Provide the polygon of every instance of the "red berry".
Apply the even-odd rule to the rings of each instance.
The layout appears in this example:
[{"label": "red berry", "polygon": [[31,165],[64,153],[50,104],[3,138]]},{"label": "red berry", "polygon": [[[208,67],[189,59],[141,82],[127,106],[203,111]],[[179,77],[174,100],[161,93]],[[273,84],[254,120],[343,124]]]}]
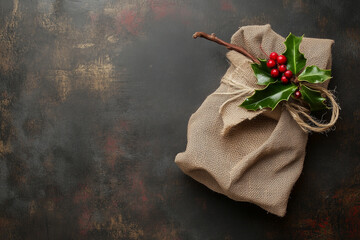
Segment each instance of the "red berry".
[{"label": "red berry", "polygon": [[283,84],[287,84],[289,81],[287,77],[283,76],[281,77],[281,81]]},{"label": "red berry", "polygon": [[283,55],[279,55],[277,58],[277,62],[280,64],[285,64],[287,62],[287,58]]},{"label": "red berry", "polygon": [[301,96],[301,92],[298,90],[296,90],[294,94],[296,98],[300,98]]},{"label": "red berry", "polygon": [[274,60],[270,59],[269,61],[268,59],[267,66],[268,68],[272,68],[275,67],[276,63]]},{"label": "red berry", "polygon": [[277,69],[272,69],[271,71],[271,75],[274,79],[275,78],[279,76],[279,70]]},{"label": "red berry", "polygon": [[276,60],[277,60],[278,54],[276,52],[272,52],[269,57],[271,58],[269,59]]},{"label": "red berry", "polygon": [[288,70],[283,74],[288,78],[291,78],[293,75],[292,71]]},{"label": "red berry", "polygon": [[285,72],[287,70],[286,65],[280,65],[278,68],[281,73]]}]

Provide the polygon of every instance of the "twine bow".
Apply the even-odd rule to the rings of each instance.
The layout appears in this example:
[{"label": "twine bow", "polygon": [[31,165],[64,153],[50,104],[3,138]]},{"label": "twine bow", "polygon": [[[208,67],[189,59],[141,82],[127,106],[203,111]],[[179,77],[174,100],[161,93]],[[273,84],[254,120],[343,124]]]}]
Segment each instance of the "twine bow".
[{"label": "twine bow", "polygon": [[310,114],[310,110],[307,108],[301,105],[300,106],[301,102],[297,104],[289,102],[286,102],[284,105],[294,119],[305,132],[326,132],[332,129],[336,122],[339,116],[340,107],[338,103],[336,102],[335,97],[332,92],[323,87],[312,84],[303,84],[310,87],[313,89],[320,91],[321,94],[326,96],[330,103],[332,105],[327,107],[331,110],[331,117],[330,122],[326,123],[322,120],[319,121],[313,118]]}]

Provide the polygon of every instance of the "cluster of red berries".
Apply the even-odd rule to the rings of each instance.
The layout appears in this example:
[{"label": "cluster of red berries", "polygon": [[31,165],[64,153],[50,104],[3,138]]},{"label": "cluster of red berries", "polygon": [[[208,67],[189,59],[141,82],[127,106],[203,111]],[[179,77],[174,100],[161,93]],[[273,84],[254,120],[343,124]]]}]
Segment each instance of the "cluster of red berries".
[{"label": "cluster of red berries", "polygon": [[[286,64],[287,60],[287,58],[283,55],[279,55],[275,52],[272,52],[269,57],[270,58],[267,62],[267,67],[271,69],[270,73],[273,78],[277,78],[282,74],[281,78],[280,79],[283,84],[286,84],[290,82],[290,80],[293,76],[293,74],[291,70],[287,70]],[[299,90],[296,90],[294,94],[296,98],[300,98],[301,94]]]},{"label": "cluster of red berries", "polygon": [[275,52],[272,52],[269,57],[271,58],[267,61],[267,68],[268,66],[271,70],[271,76],[274,78],[276,78],[280,76],[280,73],[282,73],[281,80],[282,83],[287,84],[293,75],[292,71],[288,70],[287,69],[286,65],[287,59],[284,55],[279,55]]}]

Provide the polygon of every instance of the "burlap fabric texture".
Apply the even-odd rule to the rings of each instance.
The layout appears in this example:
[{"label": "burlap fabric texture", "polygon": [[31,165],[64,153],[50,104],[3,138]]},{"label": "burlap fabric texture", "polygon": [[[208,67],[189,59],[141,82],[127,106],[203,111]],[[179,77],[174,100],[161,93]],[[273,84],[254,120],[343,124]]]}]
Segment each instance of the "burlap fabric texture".
[{"label": "burlap fabric texture", "polygon": [[[264,109],[259,111],[249,111],[238,106],[256,89],[260,89],[251,67],[251,60],[236,51],[229,51],[226,55],[231,65],[223,77],[219,87],[215,92],[208,96],[199,108],[190,118],[188,125],[188,143],[185,151],[177,155],[175,161],[183,172],[214,191],[225,195],[234,200],[254,203],[269,212],[281,216],[285,215],[290,192],[302,171],[308,134],[303,131],[284,107],[280,103],[275,110]],[[280,53],[285,51],[284,38],[273,31],[270,25],[241,27],[231,38],[231,43],[243,47],[254,56],[260,58],[266,58],[260,47],[268,54],[274,51]],[[304,38],[300,46],[300,50],[307,59],[307,66],[315,65],[323,69],[331,69],[331,48],[334,40],[325,39]],[[242,92],[247,93],[240,97],[236,96]],[[322,85],[327,86],[328,81]],[[234,100],[228,100],[235,96]]]}]

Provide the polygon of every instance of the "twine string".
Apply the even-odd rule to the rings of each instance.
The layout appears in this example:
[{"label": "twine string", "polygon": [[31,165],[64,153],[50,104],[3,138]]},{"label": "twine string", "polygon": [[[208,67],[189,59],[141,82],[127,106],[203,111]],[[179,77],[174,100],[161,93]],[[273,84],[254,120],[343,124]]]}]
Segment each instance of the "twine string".
[{"label": "twine string", "polygon": [[332,92],[321,86],[310,84],[303,84],[313,89],[318,91],[322,94],[326,96],[330,103],[329,109],[331,109],[331,117],[329,122],[325,123],[321,119],[320,121],[313,118],[310,114],[310,110],[307,108],[298,104],[287,102],[284,105],[294,119],[305,132],[326,132],[332,129],[336,122],[339,116],[340,107],[336,100],[335,96]]},{"label": "twine string", "polygon": [[[326,123],[322,120],[315,119],[310,115],[310,111],[307,107],[303,106],[301,101],[296,102],[285,102],[284,105],[285,108],[290,114],[304,132],[327,132],[333,128],[339,116],[340,107],[333,93],[325,88],[314,84],[304,83],[303,84],[313,89],[318,91],[328,99],[330,103],[329,109],[331,109],[331,117],[330,121]],[[237,90],[232,92],[227,92],[213,93],[216,95],[234,95],[234,96],[225,101],[219,108],[219,114],[222,115],[225,108],[228,104],[241,98],[245,96],[249,96],[253,94],[254,89],[246,86],[234,80],[231,74],[230,78],[224,76],[221,82]]]}]

